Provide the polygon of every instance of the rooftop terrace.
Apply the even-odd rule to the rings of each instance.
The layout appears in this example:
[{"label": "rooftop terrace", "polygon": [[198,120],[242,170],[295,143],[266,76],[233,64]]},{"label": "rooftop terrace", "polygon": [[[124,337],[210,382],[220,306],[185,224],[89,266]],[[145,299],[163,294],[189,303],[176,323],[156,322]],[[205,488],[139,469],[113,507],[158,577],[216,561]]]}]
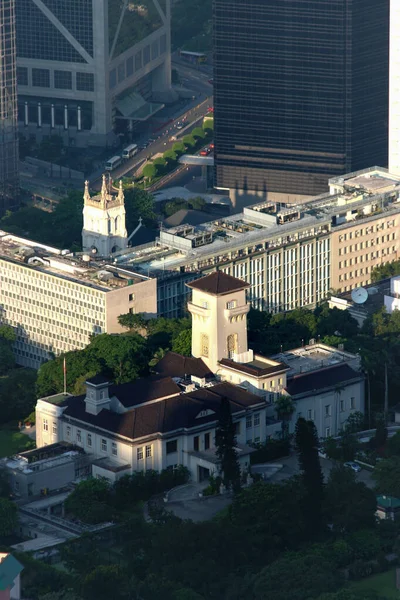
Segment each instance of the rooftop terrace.
[{"label": "rooftop terrace", "polygon": [[315,371],[324,368],[340,364],[347,364],[356,370],[359,370],[360,362],[360,357],[345,351],[319,343],[313,343],[303,347],[280,353],[271,357],[273,359],[285,363],[290,369],[286,375],[289,377],[303,373]]},{"label": "rooftop terrace", "polygon": [[242,213],[219,219],[196,226],[183,225],[160,232],[160,238],[153,244],[128,250],[117,258],[117,264],[123,264],[141,273],[162,276],[166,271],[177,270],[181,267],[187,267],[189,262],[195,265],[197,261],[209,261],[210,265],[221,261],[221,257],[231,254],[231,258],[236,258],[246,247],[249,253],[260,252],[319,235],[324,235],[338,228],[344,228],[356,220],[374,219],[381,212],[393,213],[400,212],[400,178],[390,174],[384,169],[376,167],[366,170],[331,179],[329,192],[310,199],[306,202],[286,206],[269,202],[264,202],[245,208]]},{"label": "rooftop terrace", "polygon": [[0,258],[12,262],[21,264],[29,268],[89,286],[102,291],[108,291],[134,284],[149,279],[144,275],[139,274],[130,269],[129,265],[118,266],[104,261],[95,260],[92,255],[81,253],[72,253],[68,250],[61,250],[9,234],[0,230]]}]

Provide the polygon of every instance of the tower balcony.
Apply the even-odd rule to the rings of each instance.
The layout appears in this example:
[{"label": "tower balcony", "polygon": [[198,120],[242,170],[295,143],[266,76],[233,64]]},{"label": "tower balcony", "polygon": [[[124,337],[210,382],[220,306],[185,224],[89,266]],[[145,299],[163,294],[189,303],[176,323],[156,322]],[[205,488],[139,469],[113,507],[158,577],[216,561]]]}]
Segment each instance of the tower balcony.
[{"label": "tower balcony", "polygon": [[224,314],[227,319],[231,322],[232,320],[245,315],[249,312],[250,308],[250,304],[244,304],[246,305],[239,306],[229,309],[224,309]]},{"label": "tower balcony", "polygon": [[188,302],[187,306],[188,310],[192,315],[200,317],[203,319],[209,318],[212,311],[208,308],[203,307],[192,303],[193,302]]}]

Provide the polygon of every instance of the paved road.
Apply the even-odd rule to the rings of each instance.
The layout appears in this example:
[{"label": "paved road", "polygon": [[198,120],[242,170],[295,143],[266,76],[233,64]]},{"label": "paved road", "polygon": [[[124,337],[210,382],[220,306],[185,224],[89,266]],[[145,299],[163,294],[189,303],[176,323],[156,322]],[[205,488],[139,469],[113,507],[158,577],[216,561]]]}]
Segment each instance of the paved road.
[{"label": "paved road", "polygon": [[[159,115],[160,121],[160,129],[156,131],[157,127],[154,123],[149,123],[148,127],[134,142],[141,146],[146,145],[147,147],[130,160],[126,162],[111,173],[114,180],[126,175],[132,175],[139,164],[147,157],[171,148],[174,143],[169,141],[170,137],[180,131],[176,127],[183,123],[184,126],[194,121],[207,112],[207,108],[213,104],[213,87],[208,81],[212,75],[212,67],[205,65],[198,67],[185,64],[176,57],[173,67],[178,71],[183,87],[193,92],[193,98],[187,102],[165,107]],[[102,176],[104,169],[101,165],[98,170],[90,176],[91,187],[96,190],[100,189]],[[118,154],[122,149],[110,150],[109,155]],[[148,145],[148,139],[155,140]]]},{"label": "paved road", "polygon": [[[172,148],[174,142],[170,140],[171,136],[175,135],[181,130],[177,127],[183,124],[183,127],[193,122],[193,127],[197,126],[194,122],[207,112],[207,108],[212,104],[212,97],[204,100],[195,107],[190,109],[163,127],[157,134],[157,139],[151,138],[154,140],[145,148],[129,161],[128,161],[112,172],[112,176],[114,180],[126,175],[130,175],[134,173],[137,167],[142,161],[148,157]],[[91,178],[91,189],[100,190],[103,169],[99,169]],[[190,128],[184,133],[190,133]],[[117,149],[114,154],[118,154]]]},{"label": "paved road", "polygon": [[[273,462],[284,464],[283,469],[276,473],[271,479],[272,482],[276,482],[283,481],[291,477],[299,472],[297,459],[296,455],[284,458],[280,458]],[[363,469],[355,475],[357,480],[365,483],[368,487],[373,488],[375,484],[371,476],[371,472]],[[330,471],[334,463],[331,460],[320,458],[320,463],[326,481],[329,476]]]}]

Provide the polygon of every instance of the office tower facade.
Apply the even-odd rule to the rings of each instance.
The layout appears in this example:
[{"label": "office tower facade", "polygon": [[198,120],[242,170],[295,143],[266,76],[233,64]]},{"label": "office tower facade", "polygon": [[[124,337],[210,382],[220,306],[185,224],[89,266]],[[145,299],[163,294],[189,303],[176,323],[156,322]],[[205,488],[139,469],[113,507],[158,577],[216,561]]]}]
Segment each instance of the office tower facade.
[{"label": "office tower facade", "polygon": [[151,0],[143,6],[122,0],[19,0],[17,4],[17,26],[18,86],[19,95],[18,118],[22,130],[37,137],[54,133],[61,135],[72,145],[102,145],[114,141],[116,133],[132,130],[163,107],[163,102],[171,100],[170,17],[170,0],[159,2]]},{"label": "office tower facade", "polygon": [[390,5],[390,57],[389,80],[389,171],[396,174],[400,174],[400,4],[395,0],[391,0]]},{"label": "office tower facade", "polygon": [[0,214],[7,209],[15,209],[18,205],[18,183],[19,179],[18,174],[19,167],[18,150],[17,105],[15,21],[15,0],[1,0],[0,5]]},{"label": "office tower facade", "polygon": [[234,190],[233,195],[242,196],[272,192],[293,195],[313,195],[326,191],[330,177],[376,165],[387,167],[389,16],[389,0],[301,0],[214,0],[214,54],[215,174],[217,187]]}]

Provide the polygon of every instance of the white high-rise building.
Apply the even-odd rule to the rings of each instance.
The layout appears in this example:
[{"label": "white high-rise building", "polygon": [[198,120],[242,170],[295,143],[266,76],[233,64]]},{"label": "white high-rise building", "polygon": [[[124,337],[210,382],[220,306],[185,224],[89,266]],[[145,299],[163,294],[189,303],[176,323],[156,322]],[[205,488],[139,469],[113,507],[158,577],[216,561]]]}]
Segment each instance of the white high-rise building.
[{"label": "white high-rise building", "polygon": [[390,5],[390,41],[389,46],[390,50],[389,73],[389,173],[400,175],[400,4],[399,0],[391,0]]}]

